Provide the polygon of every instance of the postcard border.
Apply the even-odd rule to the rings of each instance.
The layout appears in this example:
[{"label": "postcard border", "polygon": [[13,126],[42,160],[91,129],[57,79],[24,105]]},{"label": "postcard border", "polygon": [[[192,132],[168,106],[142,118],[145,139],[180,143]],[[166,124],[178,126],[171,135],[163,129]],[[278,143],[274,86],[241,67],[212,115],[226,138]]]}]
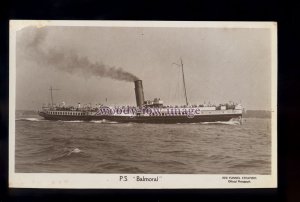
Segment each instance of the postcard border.
[{"label": "postcard border", "polygon": [[[9,187],[20,188],[72,188],[89,189],[93,188],[110,189],[195,189],[202,188],[206,189],[217,188],[277,188],[277,88],[277,22],[208,22],[174,21],[170,22],[162,21],[67,21],[45,20],[41,21],[25,20],[10,20],[9,51],[9,144]],[[93,26],[116,27],[181,27],[185,28],[190,27],[215,28],[267,28],[271,29],[272,51],[271,55],[272,59],[272,123],[272,146],[271,175],[244,175],[238,174],[234,175],[222,174],[215,175],[199,174],[193,174],[189,175],[183,174],[90,174],[76,173],[72,174],[68,173],[15,173],[15,113],[16,83],[16,60],[15,56],[16,48],[16,31],[28,26],[35,26],[39,27],[48,26]],[[229,184],[222,180],[223,176],[231,177],[254,177],[250,184]],[[161,180],[157,182],[136,182],[133,177],[138,175],[148,177],[161,177]],[[120,181],[120,176],[126,176],[131,180],[125,181]]]}]

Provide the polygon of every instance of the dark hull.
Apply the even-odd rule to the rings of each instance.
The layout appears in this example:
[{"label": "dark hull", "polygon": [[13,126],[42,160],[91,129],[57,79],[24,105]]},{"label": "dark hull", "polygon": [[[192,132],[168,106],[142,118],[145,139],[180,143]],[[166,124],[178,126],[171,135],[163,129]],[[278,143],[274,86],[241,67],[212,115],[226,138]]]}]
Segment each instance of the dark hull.
[{"label": "dark hull", "polygon": [[39,112],[39,115],[43,117],[48,120],[55,120],[72,121],[76,120],[85,121],[89,121],[104,120],[122,123],[127,123],[131,122],[138,123],[190,123],[211,122],[224,121],[228,121],[234,118],[238,118],[242,116],[242,114],[231,114],[209,115],[197,115],[192,118],[191,117],[183,116],[137,116],[133,117],[123,116],[86,116],[88,115],[82,116],[59,115],[50,115],[43,112]]}]

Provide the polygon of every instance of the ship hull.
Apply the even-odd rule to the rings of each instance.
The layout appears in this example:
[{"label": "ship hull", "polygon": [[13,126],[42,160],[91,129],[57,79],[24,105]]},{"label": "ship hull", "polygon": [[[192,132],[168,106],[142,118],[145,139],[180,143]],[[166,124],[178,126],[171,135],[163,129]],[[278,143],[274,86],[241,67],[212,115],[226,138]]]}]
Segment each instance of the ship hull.
[{"label": "ship hull", "polygon": [[229,121],[232,119],[236,119],[241,118],[242,114],[225,114],[203,115],[196,115],[192,117],[184,116],[131,116],[133,117],[127,116],[110,116],[106,115],[100,116],[85,115],[81,116],[59,115],[50,115],[46,113],[42,112],[39,112],[39,115],[43,117],[48,120],[52,120],[73,121],[77,120],[82,121],[90,121],[105,120],[114,122],[125,123],[131,123],[129,122],[138,123],[189,123],[212,122],[225,121]]}]

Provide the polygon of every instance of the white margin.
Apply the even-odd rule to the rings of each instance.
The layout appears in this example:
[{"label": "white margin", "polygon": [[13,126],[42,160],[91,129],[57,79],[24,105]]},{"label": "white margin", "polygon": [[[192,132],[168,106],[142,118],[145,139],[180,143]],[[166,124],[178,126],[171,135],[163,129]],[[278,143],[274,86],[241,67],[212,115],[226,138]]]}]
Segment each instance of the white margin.
[{"label": "white margin", "polygon": [[[201,188],[205,189],[216,188],[277,188],[277,22],[195,22],[187,21],[183,22],[173,21],[74,21],[24,20],[10,20],[9,47],[9,187],[22,188],[73,188],[90,189],[94,188],[111,189],[119,188],[122,189],[196,189]],[[15,173],[15,110],[16,88],[16,32],[21,29],[28,26],[34,26],[38,27],[49,26],[75,26],[120,27],[179,27],[186,28],[190,27],[213,28],[267,28],[271,30],[271,38],[272,81],[272,119],[271,123],[272,143],[271,148],[272,152],[271,163],[271,175],[251,175],[237,174],[233,175],[223,174],[212,175],[206,174],[112,174],[52,173]],[[254,177],[257,178],[250,183],[228,183],[227,180],[222,180],[223,176],[230,177]],[[161,177],[158,182],[138,182],[132,178],[137,176],[152,177]],[[128,182],[120,181],[120,176],[127,176]]]}]

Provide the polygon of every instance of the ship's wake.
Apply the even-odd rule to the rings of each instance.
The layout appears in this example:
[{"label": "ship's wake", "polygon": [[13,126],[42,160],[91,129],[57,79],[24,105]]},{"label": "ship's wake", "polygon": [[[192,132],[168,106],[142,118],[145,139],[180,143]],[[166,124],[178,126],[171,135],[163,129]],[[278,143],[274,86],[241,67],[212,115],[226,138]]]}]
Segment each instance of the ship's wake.
[{"label": "ship's wake", "polygon": [[17,121],[36,121],[34,122],[39,121],[48,121],[44,119],[34,118],[20,118],[18,119],[14,119]]},{"label": "ship's wake", "polygon": [[72,120],[68,121],[62,120],[57,120],[60,122],[73,123],[80,123],[85,121],[79,120]]},{"label": "ship's wake", "polygon": [[240,121],[235,121],[231,120],[229,121],[223,121],[209,122],[205,122],[189,123],[175,123],[179,125],[182,124],[197,125],[201,124],[199,125],[241,125]]},{"label": "ship's wake", "polygon": [[89,122],[94,123],[107,124],[116,124],[120,122],[110,121],[104,119],[102,120],[93,120]]},{"label": "ship's wake", "polygon": [[93,120],[89,122],[93,123],[105,123],[105,121],[101,120]]},{"label": "ship's wake", "polygon": [[207,124],[218,125],[240,125],[242,124],[238,121],[218,121],[214,122],[204,122],[200,123],[205,125]]},{"label": "ship's wake", "polygon": [[[93,120],[89,121],[77,120],[68,120],[70,121],[64,120],[57,120],[58,122],[71,123],[81,123],[85,122],[88,123],[105,124],[122,124],[119,122],[106,120],[104,119],[102,120]],[[195,124],[212,125],[241,125],[241,122],[237,120],[231,120],[229,121],[223,121],[209,122],[191,123],[176,123],[179,124]],[[20,119],[16,119],[16,121],[26,121],[37,122],[44,121],[48,121],[50,120],[35,118],[18,118]]]}]

